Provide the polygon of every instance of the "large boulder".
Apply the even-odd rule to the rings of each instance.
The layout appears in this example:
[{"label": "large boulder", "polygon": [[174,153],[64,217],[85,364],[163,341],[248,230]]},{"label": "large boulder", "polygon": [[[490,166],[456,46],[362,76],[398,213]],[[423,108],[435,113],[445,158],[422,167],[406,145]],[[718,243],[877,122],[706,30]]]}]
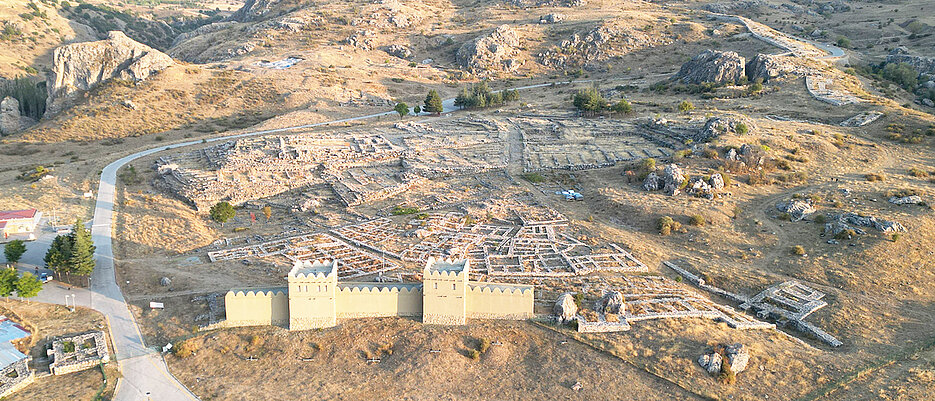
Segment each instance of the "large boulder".
[{"label": "large boulder", "polygon": [[643,189],[647,191],[655,191],[661,189],[663,182],[660,176],[654,172],[650,172],[644,180],[642,186]]},{"label": "large boulder", "polygon": [[515,58],[518,54],[520,42],[519,37],[513,29],[506,25],[502,25],[489,34],[481,36],[461,46],[456,55],[457,62],[467,70],[484,75],[497,71],[512,71],[518,68],[521,63]]},{"label": "large boulder", "polygon": [[719,191],[725,187],[725,182],[723,177],[721,173],[716,172],[712,174],[709,180],[709,184],[714,191]]},{"label": "large boulder", "polygon": [[750,355],[748,349],[743,345],[738,343],[727,345],[718,345],[708,351],[699,357],[698,364],[711,375],[717,375],[725,368],[735,374],[739,374],[746,369],[749,363]]},{"label": "large boulder", "polygon": [[55,49],[53,53],[52,68],[47,78],[48,100],[47,115],[52,115],[62,110],[70,98],[78,92],[89,90],[110,79],[119,79],[131,81],[141,81],[174,64],[172,58],[161,52],[131,39],[119,31],[110,31],[106,40],[69,44]]},{"label": "large boulder", "polygon": [[709,374],[714,375],[718,374],[721,370],[722,358],[720,354],[711,352],[713,353],[704,354],[699,357],[698,362],[701,367],[706,370]]},{"label": "large boulder", "polygon": [[564,324],[574,321],[577,314],[578,309],[572,293],[567,292],[560,295],[553,307],[553,314],[557,322]]},{"label": "large boulder", "polygon": [[894,196],[889,198],[888,202],[898,205],[914,205],[923,203],[921,197],[917,195],[912,195],[908,196],[900,197]]},{"label": "large boulder", "polygon": [[677,195],[682,188],[686,179],[681,170],[676,164],[670,164],[665,166],[662,179],[663,181],[663,191],[668,195],[672,196]]},{"label": "large boulder", "polygon": [[0,134],[7,135],[17,133],[34,124],[36,122],[30,118],[20,114],[20,102],[15,98],[7,96],[0,101]]},{"label": "large boulder", "polygon": [[735,52],[724,52],[713,50],[707,50],[694,57],[683,65],[676,76],[677,79],[685,83],[692,84],[712,83],[719,84],[732,84],[742,80],[745,75],[745,59]]},{"label": "large boulder", "polygon": [[623,295],[618,291],[607,291],[596,303],[595,310],[600,313],[621,314],[625,312],[625,307]]},{"label": "large boulder", "polygon": [[727,365],[733,373],[737,374],[745,370],[749,362],[750,355],[748,349],[742,344],[736,343],[731,345],[727,345],[725,348],[725,353],[727,357]]},{"label": "large boulder", "polygon": [[746,75],[751,82],[761,78],[765,82],[783,77],[784,76],[795,73],[798,69],[790,57],[779,55],[759,54],[745,64],[745,69]]}]

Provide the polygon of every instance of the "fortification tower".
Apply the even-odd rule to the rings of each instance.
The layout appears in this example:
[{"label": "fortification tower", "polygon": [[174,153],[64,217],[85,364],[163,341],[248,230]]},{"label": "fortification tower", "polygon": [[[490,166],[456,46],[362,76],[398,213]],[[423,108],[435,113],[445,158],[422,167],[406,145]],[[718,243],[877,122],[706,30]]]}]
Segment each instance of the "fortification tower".
[{"label": "fortification tower", "polygon": [[296,262],[288,275],[289,303],[289,330],[297,330],[331,327],[336,325],[336,304],[335,299],[337,283],[337,261],[317,261],[312,262],[306,261]]},{"label": "fortification tower", "polygon": [[468,283],[469,265],[466,259],[455,260],[447,259],[443,260],[430,257],[427,262],[423,274],[423,324],[461,325],[465,324],[466,310],[466,294]]}]

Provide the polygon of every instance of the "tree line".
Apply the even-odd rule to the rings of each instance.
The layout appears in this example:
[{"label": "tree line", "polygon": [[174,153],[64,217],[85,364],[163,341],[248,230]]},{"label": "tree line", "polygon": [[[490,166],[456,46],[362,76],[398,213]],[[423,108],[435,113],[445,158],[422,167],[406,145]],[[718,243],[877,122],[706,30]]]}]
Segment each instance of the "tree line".
[{"label": "tree line", "polygon": [[38,120],[42,117],[46,109],[47,91],[45,82],[35,83],[27,77],[19,77],[12,80],[0,80],[0,100],[8,96],[17,99],[20,105],[20,114]]},{"label": "tree line", "polygon": [[13,240],[5,244],[4,249],[4,254],[8,263],[10,264],[9,268],[0,269],[0,296],[5,297],[9,297],[15,293],[17,296],[28,299],[37,296],[42,287],[42,283],[35,275],[28,273],[18,274],[14,266],[19,261],[26,250],[25,243],[21,240]]}]

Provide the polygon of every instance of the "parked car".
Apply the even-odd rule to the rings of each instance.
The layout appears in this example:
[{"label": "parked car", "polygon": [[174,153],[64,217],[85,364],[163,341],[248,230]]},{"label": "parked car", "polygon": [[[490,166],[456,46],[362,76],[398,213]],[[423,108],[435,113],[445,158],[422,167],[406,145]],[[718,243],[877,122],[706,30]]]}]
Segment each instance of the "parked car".
[{"label": "parked car", "polygon": [[42,272],[39,277],[42,283],[46,283],[52,280],[51,274],[50,276],[49,273]]}]

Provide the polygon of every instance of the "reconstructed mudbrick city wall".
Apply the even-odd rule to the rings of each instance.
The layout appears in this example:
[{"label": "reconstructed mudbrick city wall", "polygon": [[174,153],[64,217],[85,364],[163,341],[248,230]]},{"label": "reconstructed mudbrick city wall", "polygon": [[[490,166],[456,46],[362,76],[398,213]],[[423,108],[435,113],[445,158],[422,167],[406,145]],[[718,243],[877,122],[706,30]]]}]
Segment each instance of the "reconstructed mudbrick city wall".
[{"label": "reconstructed mudbrick city wall", "polygon": [[227,327],[265,325],[287,326],[291,331],[335,326],[338,319],[372,317],[409,316],[421,316],[425,324],[464,324],[466,318],[523,320],[533,316],[533,286],[526,285],[468,282],[469,264],[468,260],[436,260],[430,257],[424,270],[423,283],[373,283],[337,282],[337,261],[297,262],[289,274],[287,287],[244,289],[233,289],[225,295],[227,320],[218,326]]}]

